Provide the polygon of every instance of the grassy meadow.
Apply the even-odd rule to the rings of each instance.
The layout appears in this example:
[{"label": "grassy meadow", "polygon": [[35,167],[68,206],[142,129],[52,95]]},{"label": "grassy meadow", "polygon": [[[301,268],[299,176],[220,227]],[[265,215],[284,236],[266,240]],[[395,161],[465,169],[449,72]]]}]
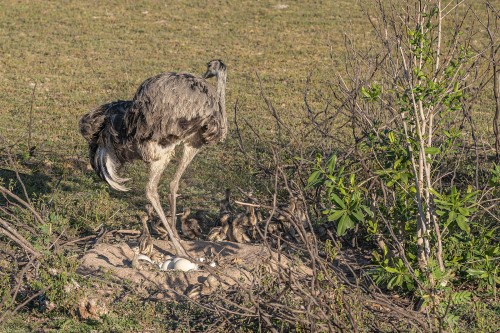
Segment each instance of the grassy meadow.
[{"label": "grassy meadow", "polygon": [[[208,60],[222,58],[228,64],[227,103],[231,118],[233,105],[238,100],[240,117],[250,119],[263,134],[272,136],[273,124],[260,95],[259,76],[266,94],[287,119],[299,121],[303,116],[302,97],[308,75],[314,72],[318,86],[328,81],[330,68],[342,62],[343,39],[346,27],[362,42],[365,38],[362,15],[350,1],[292,3],[283,9],[278,2],[201,2],[195,5],[181,2],[47,2],[41,1],[36,3],[2,2],[0,18],[2,32],[1,103],[2,116],[0,126],[6,144],[27,144],[31,117],[31,144],[41,153],[45,153],[48,159],[85,156],[86,147],[77,130],[77,123],[82,114],[102,103],[132,97],[137,87],[145,78],[164,71],[184,71],[201,74]],[[190,171],[212,169],[227,169],[228,165],[202,162],[208,158],[231,162],[221,154],[233,152],[234,143],[231,137],[226,143],[206,152],[194,161]]]},{"label": "grassy meadow", "polygon": [[[261,96],[261,88],[287,121],[299,124],[304,117],[303,95],[308,75],[313,74],[313,85],[319,88],[328,83],[331,68],[342,63],[344,35],[347,31],[361,43],[365,42],[367,25],[357,6],[350,1],[297,2],[284,4],[277,2],[234,2],[204,1],[194,4],[187,2],[121,1],[111,2],[25,2],[7,1],[0,4],[1,41],[0,94],[0,127],[5,146],[21,147],[25,152],[31,146],[42,163],[39,170],[23,169],[39,185],[38,177],[44,177],[43,191],[53,193],[75,209],[74,217],[78,219],[82,196],[92,201],[96,196],[96,190],[109,191],[89,172],[84,173],[72,167],[69,159],[85,159],[87,155],[85,143],[78,131],[78,120],[82,115],[98,105],[118,99],[130,99],[141,82],[146,78],[165,71],[184,71],[202,75],[208,60],[222,58],[228,66],[227,101],[231,134],[225,143],[204,151],[192,163],[182,181],[182,193],[197,193],[196,198],[204,208],[211,208],[229,184],[234,183],[243,187],[254,186],[255,180],[246,173],[251,167],[245,160],[238,159],[234,132],[233,107],[238,100],[238,117],[249,121],[266,138],[273,137],[274,122]],[[109,223],[120,223],[144,203],[143,188],[146,174],[144,164],[132,165],[132,196],[113,193],[100,214],[114,217]],[[119,206],[133,205],[115,215]],[[321,105],[323,96],[318,92],[318,100],[312,102]],[[292,140],[302,140],[298,134]]]},{"label": "grassy meadow", "polygon": [[[23,192],[14,172],[19,172],[34,205],[42,211],[51,210],[47,219],[69,239],[96,234],[103,227],[110,229],[140,229],[138,214],[147,202],[143,192],[148,172],[143,162],[126,166],[124,172],[130,179],[131,192],[121,193],[113,191],[90,170],[87,164],[87,145],[77,130],[80,117],[96,106],[110,101],[131,99],[140,83],[149,76],[168,71],[182,71],[202,75],[209,60],[222,59],[228,67],[226,100],[230,132],[225,142],[204,150],[196,156],[180,182],[178,211],[187,206],[217,214],[225,188],[252,190],[257,197],[272,200],[273,178],[259,171],[239,149],[234,116],[235,106],[244,145],[258,156],[260,143],[255,141],[257,134],[263,142],[272,141],[277,134],[276,123],[262,95],[268,99],[291,128],[300,128],[307,120],[303,93],[309,89],[308,101],[313,107],[322,108],[331,96],[332,72],[343,69],[346,61],[345,37],[358,47],[368,49],[373,41],[372,29],[356,0],[272,1],[227,1],[212,0],[190,1],[121,0],[99,1],[2,0],[0,7],[0,180],[18,194]],[[1,332],[152,332],[166,328],[178,332],[184,331],[169,317],[197,316],[191,305],[146,302],[129,295],[102,321],[82,320],[64,308],[47,315],[36,309],[21,311],[0,326]],[[493,105],[490,94],[476,111],[478,137],[491,145]],[[160,191],[163,204],[167,207],[168,179],[175,169],[175,158],[164,176]],[[82,251],[76,251],[57,263],[69,269],[75,269]],[[290,146],[303,145],[303,131],[287,133]],[[333,134],[349,143],[351,133],[347,130]],[[262,163],[269,163],[273,157],[262,155]],[[71,298],[63,302],[70,309]],[[9,264],[0,262],[0,270]]]}]

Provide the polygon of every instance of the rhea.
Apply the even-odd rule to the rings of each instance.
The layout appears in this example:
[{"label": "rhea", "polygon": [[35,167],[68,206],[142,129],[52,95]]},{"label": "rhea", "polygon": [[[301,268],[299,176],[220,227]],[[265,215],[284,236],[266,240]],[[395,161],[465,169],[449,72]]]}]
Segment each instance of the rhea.
[{"label": "rhea", "polygon": [[199,224],[198,219],[191,217],[189,217],[191,212],[190,208],[185,208],[183,213],[181,217],[181,228],[183,235],[189,239],[193,239],[200,238],[202,232],[200,227]]},{"label": "rhea", "polygon": [[[206,72],[201,78],[191,74],[168,72],[151,77],[142,83],[131,101],[118,101],[102,105],[82,117],[80,121],[80,132],[88,142],[90,162],[95,172],[114,189],[120,191],[129,190],[123,184],[128,180],[117,175],[119,168],[127,162],[137,159],[149,164],[150,173],[146,188],[146,195],[163,224],[178,255],[188,256],[182,245],[176,229],[176,197],[181,177],[189,164],[202,147],[224,141],[228,128],[225,101],[226,78],[227,72],[226,65],[219,59],[208,62]],[[177,145],[183,145],[183,154],[178,164],[177,169],[169,184],[170,224],[159,200],[158,187],[161,176],[173,155]],[[217,77],[217,84],[215,89],[205,80],[212,77]]]}]

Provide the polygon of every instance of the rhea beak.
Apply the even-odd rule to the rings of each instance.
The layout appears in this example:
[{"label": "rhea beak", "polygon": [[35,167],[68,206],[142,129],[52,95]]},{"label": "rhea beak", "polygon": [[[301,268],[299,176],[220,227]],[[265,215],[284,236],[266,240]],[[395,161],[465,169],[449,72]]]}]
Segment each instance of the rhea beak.
[{"label": "rhea beak", "polygon": [[203,79],[207,79],[212,77],[215,76],[212,72],[207,70],[207,71],[202,77]]}]

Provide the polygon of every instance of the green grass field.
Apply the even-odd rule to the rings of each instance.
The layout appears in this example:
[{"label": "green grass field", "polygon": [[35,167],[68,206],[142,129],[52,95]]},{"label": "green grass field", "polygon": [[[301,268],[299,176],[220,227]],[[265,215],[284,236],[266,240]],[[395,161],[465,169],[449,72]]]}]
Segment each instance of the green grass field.
[{"label": "green grass field", "polygon": [[[188,2],[135,1],[131,2],[10,2],[0,4],[1,43],[0,92],[0,127],[5,146],[35,146],[36,151],[50,166],[45,188],[52,189],[60,177],[67,188],[61,198],[65,201],[74,196],[94,196],[96,188],[103,188],[88,172],[84,175],[68,166],[67,158],[87,158],[86,144],[78,132],[78,120],[82,115],[100,104],[119,99],[130,99],[141,82],[148,77],[164,71],[185,71],[201,75],[208,60],[222,58],[228,64],[227,103],[232,134],[226,142],[203,152],[192,163],[181,185],[183,193],[197,193],[197,200],[208,201],[215,195],[221,195],[228,183],[233,182],[245,187],[256,182],[250,177],[239,177],[247,162],[232,158],[237,152],[234,133],[233,108],[238,99],[238,119],[247,119],[265,137],[272,138],[274,127],[272,118],[261,96],[258,76],[264,92],[287,121],[299,123],[305,116],[303,109],[303,95],[308,74],[313,74],[312,86],[319,88],[328,83],[332,66],[339,66],[344,57],[343,42],[346,31],[363,44],[367,34],[363,15],[351,1],[292,2],[284,5],[279,2],[233,2],[203,1],[195,5]],[[142,163],[132,167],[134,197],[111,194],[116,206],[143,203],[145,169]],[[312,103],[320,104],[324,101],[320,98]],[[132,213],[128,210],[115,216]],[[241,124],[244,134],[246,124]]]},{"label": "green grass field", "polygon": [[[233,111],[237,101],[239,123],[247,145],[253,146],[251,130],[243,121],[248,121],[264,140],[271,140],[276,134],[275,123],[261,95],[261,89],[288,124],[300,125],[306,117],[304,109],[304,90],[309,87],[311,105],[321,107],[328,98],[333,69],[343,69],[346,55],[344,44],[346,35],[360,48],[368,47],[372,40],[370,25],[356,2],[351,0],[285,1],[164,1],[126,0],[96,1],[5,0],[0,2],[0,148],[1,152],[0,177],[6,183],[15,182],[15,168],[19,171],[34,202],[46,203],[54,213],[53,223],[64,230],[66,237],[81,237],[95,233],[102,227],[139,229],[138,214],[147,202],[144,193],[146,167],[140,161],[124,169],[131,178],[132,192],[123,194],[112,191],[85,167],[88,155],[86,144],[78,131],[78,122],[81,116],[98,105],[120,99],[131,99],[140,83],[149,76],[168,71],[183,71],[202,75],[209,60],[221,58],[228,65],[227,105],[230,122],[230,134],[224,143],[206,149],[195,158],[181,181],[179,206],[187,205],[212,212],[218,211],[218,202],[227,187],[251,190],[263,196],[271,196],[270,179],[260,175],[238,150]],[[161,314],[172,312],[179,316],[190,310],[181,306],[169,311],[167,305],[144,304],[133,297],[123,302],[116,316],[111,315],[101,322],[82,322],[70,315],[57,314],[54,318],[44,318],[42,314],[21,312],[2,328],[10,332],[40,331],[89,332],[93,329],[102,331],[141,332],[143,328],[163,327]],[[489,99],[478,111],[480,138],[487,140],[491,133],[492,104]],[[167,171],[160,191],[165,206],[168,192],[167,180],[174,170],[173,165]],[[300,134],[290,135],[290,145],[302,141]],[[12,165],[7,156],[10,151],[17,161]],[[76,258],[68,258],[69,266],[76,264]]]}]

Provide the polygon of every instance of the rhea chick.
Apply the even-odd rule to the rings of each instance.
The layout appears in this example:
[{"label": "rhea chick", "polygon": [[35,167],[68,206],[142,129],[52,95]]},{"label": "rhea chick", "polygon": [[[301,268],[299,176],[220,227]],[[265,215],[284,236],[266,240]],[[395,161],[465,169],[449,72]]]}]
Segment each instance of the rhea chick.
[{"label": "rhea chick", "polygon": [[218,242],[226,240],[228,238],[229,230],[229,224],[230,214],[223,214],[220,219],[221,225],[216,227],[212,228],[207,237],[208,241]]},{"label": "rhea chick", "polygon": [[195,239],[200,238],[200,237],[202,233],[199,224],[198,220],[194,218],[188,218],[191,212],[190,208],[185,208],[183,213],[181,217],[181,228],[183,235],[189,239]]},{"label": "rhea chick", "polygon": [[230,199],[230,190],[229,188],[225,190],[225,198],[220,201],[220,212],[221,218],[223,214],[232,213],[234,212],[234,210],[231,204]]},{"label": "rhea chick", "polygon": [[242,215],[244,216],[240,216],[233,220],[232,224],[231,233],[231,240],[236,242],[239,243],[247,243],[251,241],[247,234],[246,235],[246,230],[244,224],[245,223],[247,222],[248,218],[246,215]]},{"label": "rhea chick", "polygon": [[142,231],[141,235],[139,239],[139,252],[148,256],[151,256],[153,252],[153,241],[147,225],[148,217],[147,215],[143,215],[145,216],[141,216],[142,227]]},{"label": "rhea chick", "polygon": [[192,299],[196,299],[200,297],[201,296],[207,296],[211,294],[216,291],[216,290],[220,284],[220,281],[213,275],[208,275],[206,279],[203,283],[204,284],[198,284],[191,287],[187,292],[188,297]]}]

